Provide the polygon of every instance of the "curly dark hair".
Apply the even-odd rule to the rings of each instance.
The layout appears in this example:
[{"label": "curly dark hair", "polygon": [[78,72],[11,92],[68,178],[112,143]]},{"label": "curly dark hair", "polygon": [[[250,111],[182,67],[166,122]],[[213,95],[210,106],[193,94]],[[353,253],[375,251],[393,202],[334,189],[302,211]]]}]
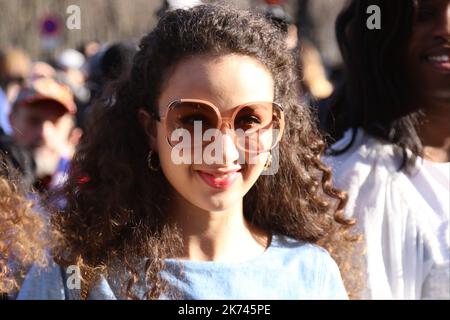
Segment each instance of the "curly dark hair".
[{"label": "curly dark hair", "polygon": [[[346,195],[332,187],[330,170],[320,160],[324,144],[307,107],[300,106],[295,88],[294,63],[284,44],[282,34],[262,17],[249,12],[216,5],[202,5],[191,9],[171,11],[162,17],[155,29],[142,39],[130,73],[110,89],[94,108],[88,129],[73,160],[73,166],[63,192],[68,204],[53,220],[66,239],[55,248],[55,256],[60,263],[78,263],[86,270],[98,268],[105,272],[112,268],[113,261],[119,261],[129,267],[123,288],[128,298],[157,299],[167,287],[158,274],[164,267],[164,259],[178,254],[183,246],[179,233],[168,221],[166,210],[171,197],[170,185],[161,171],[155,172],[148,169],[146,157],[149,151],[148,140],[138,117],[138,109],[143,108],[153,115],[162,88],[178,64],[190,56],[202,54],[224,55],[233,53],[255,58],[270,70],[275,82],[275,99],[285,107],[286,131],[280,143],[280,168],[275,176],[261,176],[244,198],[244,211],[246,220],[272,234],[286,235],[295,239],[315,243],[320,242],[329,248],[346,276],[346,255],[352,252],[354,238],[349,236],[349,227],[354,222],[345,220],[343,213]],[[132,287],[138,280],[144,280],[147,286],[145,296],[137,296]],[[132,262],[147,258],[144,268],[145,279],[139,278],[138,266]],[[350,291],[353,285],[348,282],[347,287]]]},{"label": "curly dark hair", "polygon": [[[0,297],[4,294],[11,293],[19,288],[19,284],[23,279],[24,275],[32,263],[41,267],[45,267],[47,263],[47,258],[45,253],[45,249],[48,244],[56,238],[56,234],[50,236],[45,226],[45,220],[43,216],[35,212],[35,203],[27,198],[21,182],[17,179],[8,179],[0,174]],[[2,161],[0,155],[0,167],[6,166]]]},{"label": "curly dark hair", "polygon": [[[421,113],[414,102],[423,98],[418,96],[421,90],[413,90],[414,86],[409,76],[405,58],[408,44],[418,12],[418,2],[414,0],[400,0],[396,1],[382,0],[353,0],[339,15],[336,22],[336,35],[343,58],[345,70],[345,84],[334,93],[334,97],[325,125],[326,129],[335,139],[339,139],[348,128],[353,130],[351,142],[342,150],[332,150],[331,154],[340,154],[346,152],[353,144],[356,134],[356,129],[360,127],[373,136],[389,142],[396,146],[403,156],[403,160],[399,168],[408,171],[414,165],[416,157],[422,154],[422,144],[417,131],[417,127],[420,121]],[[372,5],[377,5],[382,13],[383,28],[371,30],[365,26],[368,17],[367,8]],[[406,149],[412,151],[411,155],[407,155]]]}]

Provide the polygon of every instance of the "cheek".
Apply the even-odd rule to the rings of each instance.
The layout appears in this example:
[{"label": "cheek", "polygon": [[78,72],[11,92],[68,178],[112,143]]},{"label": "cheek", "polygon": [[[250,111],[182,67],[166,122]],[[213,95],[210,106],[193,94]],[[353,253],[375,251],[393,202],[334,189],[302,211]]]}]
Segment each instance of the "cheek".
[{"label": "cheek", "polygon": [[269,153],[264,153],[257,155],[251,155],[247,154],[246,157],[247,161],[244,172],[243,177],[245,185],[251,187],[256,181],[264,170],[265,165],[269,156]]},{"label": "cheek", "polygon": [[150,147],[159,153],[159,152],[163,152],[167,146],[167,143],[165,131],[163,127],[159,122],[156,127],[156,137],[149,138]]},{"label": "cheek", "polygon": [[165,172],[167,172],[171,170],[176,170],[176,165],[172,162],[171,157],[172,148],[169,145],[166,139],[166,136],[162,126],[158,125],[157,131],[157,135],[155,141],[151,141],[152,148],[156,149],[157,152],[160,159],[161,165]]},{"label": "cheek", "polygon": [[47,132],[53,135],[57,135],[58,138],[62,140],[66,139],[68,137],[70,129],[66,124],[62,124],[56,125],[52,123],[51,123],[46,127]]},{"label": "cheek", "polygon": [[405,59],[407,66],[406,66],[409,73],[416,73],[418,68],[420,67],[421,57],[424,53],[423,51],[424,35],[421,29],[416,27],[413,31],[407,46]]},{"label": "cheek", "polygon": [[174,164],[172,160],[171,153],[171,149],[166,142],[164,142],[159,145],[158,146],[158,154],[160,159],[161,165],[165,172],[170,171],[178,170],[178,166],[179,168],[180,166]]},{"label": "cheek", "polygon": [[163,131],[158,129],[157,134],[156,143],[156,147],[160,161],[162,170],[167,179],[173,187],[174,186],[187,179],[189,175],[190,165],[184,164],[175,164],[173,160],[172,153],[174,149],[170,146]]},{"label": "cheek", "polygon": [[49,122],[44,124],[43,123],[42,132],[43,130],[42,135],[45,140],[59,141],[64,139],[66,136],[66,134],[63,129],[59,127],[54,124]]}]

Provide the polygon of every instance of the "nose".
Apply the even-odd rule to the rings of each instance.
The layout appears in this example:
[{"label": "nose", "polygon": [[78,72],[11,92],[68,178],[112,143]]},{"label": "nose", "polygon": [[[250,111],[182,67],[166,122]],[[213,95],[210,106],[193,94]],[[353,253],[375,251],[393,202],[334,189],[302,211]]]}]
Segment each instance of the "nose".
[{"label": "nose", "polygon": [[221,125],[220,130],[222,133],[226,133],[226,132],[231,130],[232,128],[232,126],[231,119],[225,118],[224,117]]},{"label": "nose", "polygon": [[230,131],[232,130],[225,130],[225,132],[222,132],[221,136],[221,140],[223,155],[223,164],[227,165],[235,163],[239,158],[239,152],[236,146],[234,139],[234,134]]}]

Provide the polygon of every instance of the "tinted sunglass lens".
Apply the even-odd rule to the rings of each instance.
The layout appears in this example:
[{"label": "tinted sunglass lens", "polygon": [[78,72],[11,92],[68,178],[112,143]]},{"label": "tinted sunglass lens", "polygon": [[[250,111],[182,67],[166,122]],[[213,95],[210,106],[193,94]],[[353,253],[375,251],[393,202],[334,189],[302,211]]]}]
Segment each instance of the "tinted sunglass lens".
[{"label": "tinted sunglass lens", "polygon": [[206,130],[217,127],[218,118],[216,113],[213,108],[206,104],[197,102],[179,102],[172,106],[168,113],[167,122],[167,128],[169,137],[189,134],[191,142],[198,141],[198,136],[196,139],[195,135],[203,135]]}]

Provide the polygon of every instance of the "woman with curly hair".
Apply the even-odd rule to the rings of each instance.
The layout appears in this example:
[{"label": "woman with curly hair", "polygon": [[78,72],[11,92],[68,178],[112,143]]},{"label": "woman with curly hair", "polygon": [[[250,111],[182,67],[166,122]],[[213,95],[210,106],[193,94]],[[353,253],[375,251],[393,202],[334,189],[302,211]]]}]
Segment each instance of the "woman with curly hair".
[{"label": "woman with curly hair", "polygon": [[[344,59],[346,71],[345,90],[340,92],[341,101],[333,106],[329,124],[330,131],[339,136],[344,133],[343,138],[333,146],[331,152],[335,156],[328,159],[335,172],[336,185],[348,191],[349,199],[346,214],[357,219],[366,242],[367,287],[366,298],[401,299],[450,298],[450,231],[449,226],[450,204],[449,200],[450,184],[450,0],[355,0],[340,14],[336,25],[337,37]],[[367,8],[374,5],[381,9],[381,29],[367,29]]]},{"label": "woman with curly hair", "polygon": [[323,242],[334,245],[328,249],[347,275],[346,255],[351,253],[354,239],[348,234],[351,222],[341,217],[346,195],[331,186],[330,171],[320,161],[323,144],[307,108],[298,104],[292,59],[279,32],[264,19],[251,13],[214,5],[203,5],[187,10],[175,10],[164,15],[155,29],[143,38],[129,74],[106,94],[94,109],[89,128],[75,156],[73,168],[63,194],[67,203],[63,210],[55,215],[54,224],[65,237],[53,250],[54,261],[64,268],[74,265],[80,272],[83,281],[77,289],[60,280],[68,274],[55,265],[44,271],[33,268],[23,286],[19,299],[162,299],[173,298],[196,299],[299,299],[303,298],[346,299],[347,295],[336,262],[317,243]]},{"label": "woman with curly hair", "polygon": [[0,295],[11,294],[17,290],[26,270],[33,264],[43,267],[46,263],[46,257],[44,253],[44,248],[48,243],[45,236],[45,227],[44,218],[33,210],[34,204],[32,201],[27,199],[18,184],[11,181],[4,177],[0,176]]},{"label": "woman with curly hair", "polygon": [[26,194],[34,180],[33,169],[33,162],[30,155],[24,150],[13,143],[10,137],[6,136],[0,126],[0,296],[12,297],[17,291],[25,273],[33,263],[40,266],[45,265],[46,260],[43,249],[50,243],[44,231],[44,218],[34,210],[35,204]]}]

